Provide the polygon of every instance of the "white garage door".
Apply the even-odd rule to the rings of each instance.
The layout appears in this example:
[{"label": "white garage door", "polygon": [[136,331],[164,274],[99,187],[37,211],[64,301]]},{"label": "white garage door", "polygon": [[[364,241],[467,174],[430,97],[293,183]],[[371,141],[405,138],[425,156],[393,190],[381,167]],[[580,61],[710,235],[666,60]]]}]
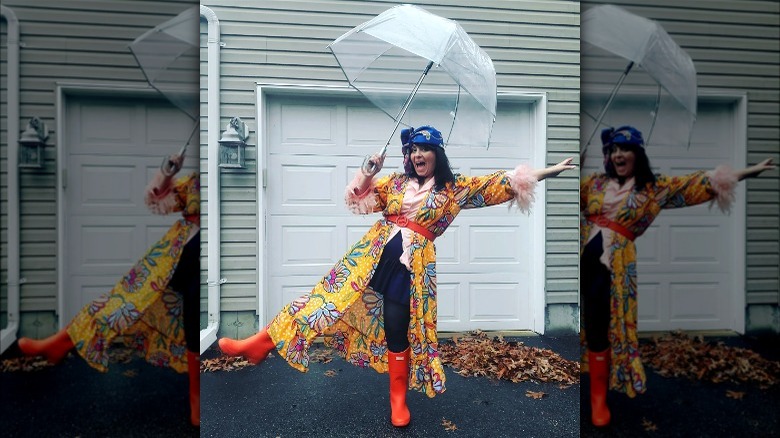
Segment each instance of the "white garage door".
[{"label": "white garage door", "polygon": [[[388,117],[360,99],[269,96],[267,104],[267,186],[266,190],[267,222],[267,273],[266,322],[286,303],[310,291],[338,258],[371,227],[381,215],[359,216],[351,214],[344,206],[343,197],[346,184],[353,178],[365,155],[377,151],[386,141],[393,124]],[[438,321],[440,330],[497,329],[531,329],[533,325],[533,300],[543,300],[544,273],[530,270],[530,258],[544,253],[543,243],[534,244],[531,233],[532,218],[507,210],[505,205],[463,212],[436,244],[438,256]],[[487,174],[496,170],[512,168],[520,162],[531,163],[533,138],[531,103],[501,105],[490,149],[451,145],[447,152],[455,171],[470,175]],[[399,140],[393,139],[383,175],[399,169],[401,164]],[[442,126],[431,114],[413,114],[414,119]],[[533,214],[543,216],[544,206],[537,204]]]},{"label": "white garage door", "polygon": [[[91,98],[70,98],[66,110],[66,151],[65,222],[63,247],[64,267],[64,321],[68,321],[87,303],[109,290],[136,262],[149,246],[162,236],[179,216],[154,216],[144,205],[144,189],[157,170],[164,156],[178,151],[187,139],[193,127],[193,122],[180,111],[166,102],[160,100],[119,98]],[[197,168],[197,148],[189,148],[182,175]]]},{"label": "white garage door", "polygon": [[[637,239],[638,264],[639,330],[650,331],[683,329],[696,330],[730,329],[743,332],[742,305],[744,301],[744,243],[737,237],[743,235],[745,196],[738,196],[731,215],[724,215],[717,207],[709,208],[709,203],[697,206],[663,211],[643,236]],[[734,110],[730,104],[700,102],[691,147],[649,146],[647,150],[654,172],[672,175],[681,175],[695,171],[712,169],[721,164],[736,165],[745,154],[744,147],[737,147]],[[583,174],[589,174],[597,170],[602,171],[601,143],[597,132],[590,149]],[[630,124],[637,120],[647,120],[649,116],[633,109],[642,105],[633,105],[628,99],[618,103],[617,113],[625,115],[624,124]],[[582,136],[589,135],[593,125],[583,117],[584,125]],[[599,110],[588,104],[590,114],[596,114]]]}]

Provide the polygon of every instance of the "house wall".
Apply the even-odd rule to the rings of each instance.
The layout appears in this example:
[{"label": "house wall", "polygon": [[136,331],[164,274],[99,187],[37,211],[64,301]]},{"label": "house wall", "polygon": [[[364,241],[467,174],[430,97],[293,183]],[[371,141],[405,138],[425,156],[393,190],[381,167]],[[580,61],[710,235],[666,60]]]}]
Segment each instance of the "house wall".
[{"label": "house wall", "polygon": [[7,22],[1,20],[2,46],[0,53],[0,106],[3,112],[0,127],[0,271],[0,326],[6,326],[8,234],[7,128],[22,133],[31,117],[38,116],[46,123],[50,134],[45,150],[45,164],[42,170],[20,170],[21,278],[26,280],[21,286],[21,325],[18,336],[45,337],[57,329],[57,243],[56,128],[55,90],[57,82],[70,82],[133,85],[145,86],[146,81],[127,45],[144,32],[187,8],[196,5],[190,0],[152,1],[119,0],[105,1],[4,0],[3,5],[13,10],[19,20],[20,38],[20,126],[7,127]]},{"label": "house wall", "polygon": [[[292,84],[347,85],[344,76],[326,46],[343,33],[398,3],[389,1],[285,1],[275,0],[251,2],[235,1],[204,1],[220,20],[221,40],[225,45],[221,50],[221,128],[233,117],[238,116],[250,126],[252,133],[248,140],[247,169],[240,171],[223,171],[220,180],[222,275],[227,281],[221,288],[221,335],[244,337],[257,331],[257,250],[256,192],[257,188],[255,83]],[[548,92],[548,146],[547,163],[556,163],[567,157],[577,155],[579,134],[579,3],[571,1],[484,1],[428,1],[415,4],[438,15],[456,20],[491,57],[496,67],[498,91],[532,90]],[[572,172],[547,182],[547,238],[545,283],[547,307],[547,330],[578,331],[578,174]],[[206,50],[202,43],[201,90],[205,96]],[[203,102],[201,127],[205,127],[205,104]],[[208,26],[201,20],[202,41]],[[204,178],[203,192],[205,203],[208,179]]]},{"label": "house wall", "polygon": [[[581,1],[583,13],[590,8],[605,3],[621,6],[630,12],[658,21],[676,42],[691,56],[697,71],[699,97],[709,94],[745,94],[747,98],[747,162],[749,166],[771,156],[777,164],[780,154],[780,3],[771,1],[700,1],[678,2],[669,0],[591,1]],[[776,170],[745,182],[747,188],[746,247],[746,331],[751,332],[767,331],[780,332],[780,217],[780,178]],[[583,90],[589,85],[612,85],[617,79],[614,72],[610,75],[601,65],[583,57],[582,64],[582,78]]]}]

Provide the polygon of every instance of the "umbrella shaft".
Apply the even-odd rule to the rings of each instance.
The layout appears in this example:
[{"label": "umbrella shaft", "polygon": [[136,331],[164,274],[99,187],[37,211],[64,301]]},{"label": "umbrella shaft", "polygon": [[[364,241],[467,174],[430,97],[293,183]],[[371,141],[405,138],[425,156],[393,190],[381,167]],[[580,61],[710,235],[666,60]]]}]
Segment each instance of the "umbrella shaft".
[{"label": "umbrella shaft", "polygon": [[[428,72],[432,67],[434,62],[430,61],[424,70],[421,76],[396,117],[396,123],[386,143],[379,152],[378,156],[385,156],[389,145],[393,138],[397,129],[400,125],[401,121]],[[376,167],[373,163],[367,162],[364,169],[368,174],[376,174]]]},{"label": "umbrella shaft", "polygon": [[385,155],[387,148],[392,140],[397,130],[401,123],[401,121],[423,81],[425,77],[433,65],[433,61],[430,61],[423,72],[421,76],[396,117],[396,123],[393,130],[390,135],[390,136],[385,145],[380,152],[380,155]]},{"label": "umbrella shaft", "polygon": [[591,142],[597,131],[602,120],[615,97],[618,90],[624,81],[630,71],[634,65],[634,61],[631,61],[621,76],[619,80],[614,87],[609,97],[607,102],[597,117],[594,128],[589,137],[583,150],[582,154],[584,154]]}]

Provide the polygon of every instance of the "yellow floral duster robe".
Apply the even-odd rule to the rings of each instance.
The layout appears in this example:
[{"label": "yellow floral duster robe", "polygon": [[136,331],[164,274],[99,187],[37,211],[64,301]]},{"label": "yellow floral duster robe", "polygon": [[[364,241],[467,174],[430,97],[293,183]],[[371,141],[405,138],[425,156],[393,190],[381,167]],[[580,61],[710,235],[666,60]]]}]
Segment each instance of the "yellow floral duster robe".
[{"label": "yellow floral duster robe", "polygon": [[[163,187],[163,196],[156,196],[147,191],[146,203],[153,212],[160,214],[179,212],[183,215],[146,253],[114,287],[108,294],[102,295],[83,308],[67,327],[67,331],[79,355],[83,357],[89,365],[102,372],[108,371],[109,348],[117,336],[123,336],[126,343],[143,354],[148,362],[158,366],[167,366],[181,373],[187,372],[187,365],[181,295],[167,287],[178,262],[185,243],[190,235],[198,229],[200,209],[199,180],[197,172],[176,181],[172,187]],[[158,174],[157,181],[163,179]]]},{"label": "yellow floral duster robe", "polygon": [[[326,344],[330,345],[348,362],[361,367],[370,367],[379,372],[387,372],[387,349],[383,326],[381,295],[367,287],[395,225],[382,218],[341,258],[324,278],[307,294],[287,305],[269,324],[268,331],[281,357],[298,370],[307,371],[309,361],[308,350],[315,336],[324,335]],[[436,255],[434,243],[416,232],[412,232],[410,250],[411,282],[409,339],[410,345],[410,363],[409,386],[431,397],[445,391],[445,378],[438,350],[436,292]],[[431,189],[418,211],[415,222],[439,237],[462,209],[483,207],[515,200],[521,209],[528,210],[532,201],[536,178],[531,175],[528,167],[520,165],[512,172],[500,171],[486,176],[474,177],[456,175],[456,181],[440,191]],[[372,182],[373,189],[358,197],[353,196],[348,188],[346,202],[352,210],[359,213],[382,212],[383,216],[399,215],[408,178],[405,174],[395,173]]]},{"label": "yellow floral duster robe", "polygon": [[[611,347],[611,363],[609,387],[633,397],[646,391],[646,378],[639,353],[637,334],[637,295],[636,248],[634,242],[616,231],[609,242],[611,273],[609,340]],[[733,189],[737,182],[731,170],[725,166],[720,166],[712,172],[699,171],[685,176],[671,177],[656,174],[656,184],[648,183],[644,191],[632,190],[619,204],[616,222],[630,230],[637,237],[643,234],[662,209],[677,208],[699,204],[710,200],[717,201],[722,210],[726,210],[733,199]],[[594,174],[582,180],[580,189],[581,217],[580,236],[582,253],[593,225],[586,217],[590,215],[601,215],[604,202],[604,196],[609,178],[604,174]],[[584,372],[588,371],[585,331],[583,327],[580,334],[583,347],[582,363]]]}]

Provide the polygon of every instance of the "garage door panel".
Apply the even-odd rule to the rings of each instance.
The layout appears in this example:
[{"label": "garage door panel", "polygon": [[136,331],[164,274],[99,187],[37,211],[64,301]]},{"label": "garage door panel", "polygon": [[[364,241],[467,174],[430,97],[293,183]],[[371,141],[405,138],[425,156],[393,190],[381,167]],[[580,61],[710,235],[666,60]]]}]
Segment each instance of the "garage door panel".
[{"label": "garage door panel", "polygon": [[328,207],[336,207],[338,203],[343,203],[343,189],[337,190],[338,183],[341,179],[336,166],[315,165],[300,165],[285,163],[280,167],[281,177],[281,202],[283,206]]},{"label": "garage door panel", "polygon": [[118,107],[109,103],[96,103],[81,107],[81,116],[79,125],[80,131],[80,150],[90,152],[96,152],[109,146],[125,146],[137,143],[136,139],[137,131],[135,127],[138,123],[136,106],[128,106]]},{"label": "garage door panel", "polygon": [[461,244],[462,236],[462,226],[453,224],[449,226],[444,234],[435,240],[435,245],[437,257],[437,269],[447,271],[449,266],[454,265],[461,265],[463,262],[461,254],[463,245]]},{"label": "garage door panel", "polygon": [[[99,275],[92,274],[83,276],[74,276],[71,289],[66,292],[75,297],[81,302],[88,303],[101,296],[109,292],[111,288],[115,285],[120,278],[109,275]],[[105,284],[110,284],[110,288],[106,288]]]},{"label": "garage door panel", "polygon": [[334,253],[336,248],[340,247],[339,230],[333,225],[320,225],[316,226],[308,225],[281,225],[281,238],[284,243],[280,260],[282,267],[303,266],[307,267],[331,265],[337,257]]},{"label": "garage door panel", "polygon": [[470,240],[469,251],[469,264],[506,264],[519,265],[521,257],[520,245],[507,244],[507,242],[513,242],[517,240],[517,226],[482,226],[474,225],[469,227],[469,236]]},{"label": "garage door panel", "polygon": [[[329,146],[333,147],[339,143],[334,127],[338,117],[338,108],[333,105],[301,105],[285,103],[281,105],[281,110],[279,116],[279,126],[280,145],[281,150],[287,150],[291,147],[302,145],[324,147]],[[276,152],[272,148],[271,152]],[[271,132],[274,132],[273,126]]]},{"label": "garage door panel", "polygon": [[638,317],[646,327],[652,324],[658,324],[668,319],[668,304],[666,304],[666,297],[662,292],[668,288],[668,284],[663,286],[660,282],[644,281],[643,286],[638,295]]},{"label": "garage door panel", "polygon": [[80,203],[81,207],[104,206],[136,206],[137,196],[134,196],[134,192],[128,182],[133,180],[133,175],[136,169],[134,165],[110,164],[93,165],[82,163],[76,171],[81,172]]},{"label": "garage door panel", "polygon": [[716,321],[722,317],[722,303],[718,296],[719,283],[716,281],[702,279],[700,282],[678,281],[671,281],[669,287],[671,300],[670,304],[670,321],[673,323],[686,323],[690,322],[697,323]]},{"label": "garage door panel", "polygon": [[719,268],[722,263],[722,256],[724,253],[720,240],[712,239],[712,235],[718,235],[722,228],[717,225],[703,226],[705,225],[695,225],[675,224],[669,226],[670,247],[670,256],[669,260],[671,264],[678,264],[695,265],[699,267],[703,267],[703,265],[714,265]]},{"label": "garage door panel", "polygon": [[[346,150],[350,153],[362,156],[368,154],[374,153],[380,149],[387,141],[395,122],[387,115],[371,107],[364,105],[348,105],[346,107]],[[401,126],[395,134],[396,138],[400,139],[400,130],[404,128]],[[391,143],[392,147],[400,143]],[[386,129],[379,129],[379,127],[386,127]],[[398,154],[400,157],[400,147]]]},{"label": "garage door panel", "polygon": [[463,323],[463,318],[461,311],[460,304],[462,300],[463,285],[459,283],[447,282],[437,282],[437,311],[438,325],[445,328],[448,323],[454,324]]},{"label": "garage door panel", "polygon": [[[385,143],[393,124],[387,116],[362,100],[349,98],[271,97],[268,103],[269,141],[267,157],[268,183],[266,190],[268,255],[266,269],[270,291],[267,300],[270,318],[279,307],[311,289],[343,254],[373,226],[381,214],[355,215],[346,209],[343,199],[345,187],[359,170],[364,155],[374,153]],[[519,264],[527,262],[528,243],[520,244],[521,239],[530,239],[530,219],[504,206],[469,210],[463,213],[442,237],[436,239],[439,294],[439,320],[441,330],[490,329],[519,329],[533,327],[530,309],[521,310],[516,301],[530,302],[530,291],[519,284],[531,274]],[[457,169],[471,175],[488,174],[496,170],[513,168],[517,163],[531,161],[529,146],[532,137],[530,104],[505,105],[494,132],[498,147],[490,149],[451,145],[446,152]],[[379,177],[395,171],[403,171],[397,132],[390,145],[386,165]],[[419,124],[432,124],[442,127],[441,113],[418,109],[409,120],[424,120]],[[493,297],[497,302],[472,308],[471,286]],[[519,147],[518,142],[527,141],[526,147]],[[494,284],[498,276],[502,283]]]},{"label": "garage door panel", "polygon": [[115,268],[124,266],[128,268],[133,265],[138,256],[135,252],[134,242],[138,227],[131,225],[110,225],[102,222],[94,225],[85,224],[75,229],[73,237],[81,243],[69,255],[68,259],[71,264],[71,272],[78,274],[87,274],[91,272],[114,272]]},{"label": "garage door panel", "polygon": [[512,321],[519,322],[523,320],[528,306],[522,306],[518,298],[521,294],[521,284],[485,281],[471,281],[469,285],[469,319],[476,322],[489,323],[495,323],[501,321]]},{"label": "garage door panel", "polygon": [[645,232],[642,236],[638,238],[636,242],[637,250],[637,263],[643,267],[648,266],[658,265],[662,263],[661,259],[663,255],[664,247],[662,242],[659,242],[659,226],[653,223]]}]

